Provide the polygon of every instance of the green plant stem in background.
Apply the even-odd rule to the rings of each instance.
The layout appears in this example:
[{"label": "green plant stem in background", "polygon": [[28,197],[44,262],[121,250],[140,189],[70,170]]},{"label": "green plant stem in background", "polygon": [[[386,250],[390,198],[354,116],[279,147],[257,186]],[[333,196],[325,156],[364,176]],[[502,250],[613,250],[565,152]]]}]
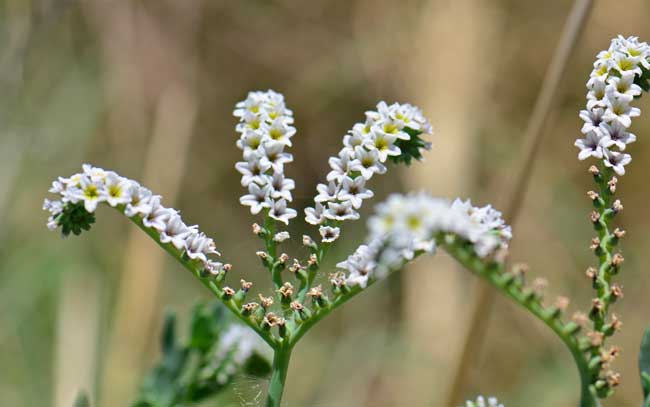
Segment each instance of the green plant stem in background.
[{"label": "green plant stem in background", "polygon": [[275,350],[273,360],[271,377],[269,385],[267,401],[267,407],[280,407],[286,381],[289,365],[292,349],[291,345],[284,346],[281,344],[273,350]]}]

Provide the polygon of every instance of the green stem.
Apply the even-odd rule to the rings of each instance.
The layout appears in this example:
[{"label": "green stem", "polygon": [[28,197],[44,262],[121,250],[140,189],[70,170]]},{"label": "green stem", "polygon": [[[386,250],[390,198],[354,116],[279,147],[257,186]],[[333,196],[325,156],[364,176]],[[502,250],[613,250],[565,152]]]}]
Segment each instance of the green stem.
[{"label": "green stem", "polygon": [[[178,261],[182,265],[220,300],[238,319],[251,328],[266,342],[272,347],[276,347],[276,341],[270,333],[263,330],[253,321],[249,318],[241,314],[238,306],[231,300],[224,300],[222,296],[222,291],[215,282],[202,277],[201,274],[203,270],[199,262],[193,260],[183,256],[183,253],[170,243],[164,243],[160,242],[158,232],[143,225],[141,218],[137,215],[128,219],[134,223],[157,243],[163,249]],[[118,207],[117,210],[123,213],[123,209]]]},{"label": "green stem", "polygon": [[267,407],[280,407],[283,393],[286,382],[287,374],[292,350],[292,346],[284,346],[280,345],[275,349],[272,367],[272,373],[269,385],[267,400]]},{"label": "green stem", "polygon": [[580,407],[596,407],[601,406],[592,392],[591,385],[591,375],[587,360],[572,330],[569,325],[564,323],[548,309],[543,307],[538,300],[533,299],[518,286],[508,283],[508,279],[504,278],[504,272],[503,265],[498,263],[486,264],[483,260],[478,258],[470,251],[456,245],[439,242],[444,249],[460,263],[475,274],[484,278],[503,294],[525,308],[543,322],[556,333],[569,350],[579,371],[581,386],[581,396]]}]

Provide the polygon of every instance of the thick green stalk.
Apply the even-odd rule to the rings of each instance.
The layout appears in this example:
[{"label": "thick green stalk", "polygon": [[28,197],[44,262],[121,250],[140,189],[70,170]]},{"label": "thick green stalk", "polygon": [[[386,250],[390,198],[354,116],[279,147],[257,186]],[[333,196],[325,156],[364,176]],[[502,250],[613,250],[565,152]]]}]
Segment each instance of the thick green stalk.
[{"label": "thick green stalk", "polygon": [[267,407],[280,407],[286,381],[292,349],[292,346],[284,346],[281,344],[275,348],[271,377],[269,385],[267,400]]}]

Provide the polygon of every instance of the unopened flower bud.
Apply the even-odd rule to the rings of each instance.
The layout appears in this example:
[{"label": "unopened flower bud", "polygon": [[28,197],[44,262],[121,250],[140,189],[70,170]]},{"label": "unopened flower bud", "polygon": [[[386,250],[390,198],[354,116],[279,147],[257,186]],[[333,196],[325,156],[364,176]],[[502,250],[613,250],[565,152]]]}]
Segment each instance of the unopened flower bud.
[{"label": "unopened flower bud", "polygon": [[591,165],[588,170],[593,176],[597,176],[600,175],[600,171],[599,170],[595,165]]},{"label": "unopened flower bud", "polygon": [[303,245],[310,248],[315,249],[317,248],[317,246],[313,239],[309,236],[307,235],[303,235],[302,237],[302,241]]},{"label": "unopened flower bud", "polygon": [[626,233],[626,231],[619,228],[616,228],[613,232],[614,236],[618,239],[620,239],[624,237]]},{"label": "unopened flower bud", "polygon": [[620,375],[621,374],[610,371],[606,374],[606,378],[607,382],[610,387],[615,387],[619,385],[620,383]]},{"label": "unopened flower bud", "polygon": [[576,311],[572,316],[572,321],[584,328],[587,324],[589,320],[586,314],[582,312]]},{"label": "unopened flower bud", "polygon": [[622,204],[621,204],[620,200],[616,199],[612,205],[612,208],[616,214],[620,212],[624,209]]},{"label": "unopened flower bud", "polygon": [[294,293],[292,284],[288,282],[285,282],[283,286],[278,289],[277,291],[281,296],[282,302],[284,303],[288,303],[291,301],[291,297]]},{"label": "unopened flower bud", "polygon": [[592,250],[596,251],[600,249],[600,239],[597,237],[596,237],[591,240],[591,245],[588,247]]},{"label": "unopened flower bud", "polygon": [[312,253],[312,255],[311,253],[307,262],[309,267],[312,267],[317,265],[318,264],[318,260],[316,254]]},{"label": "unopened flower bud", "polygon": [[227,273],[232,270],[232,265],[228,263],[227,263],[223,265],[223,270]]},{"label": "unopened flower bud", "polygon": [[284,264],[289,260],[289,256],[285,253],[282,253],[279,257],[278,259],[280,263],[280,264]]},{"label": "unopened flower bud", "polygon": [[253,283],[242,279],[240,281],[242,291],[248,292],[252,287]]},{"label": "unopened flower bud", "polygon": [[622,288],[618,283],[617,285],[616,283],[611,286],[611,293],[614,301],[618,299],[623,298],[623,292]]},{"label": "unopened flower bud", "polygon": [[544,278],[538,277],[539,278],[535,278],[532,284],[533,292],[540,298],[543,294],[548,285],[548,281]]},{"label": "unopened flower bud", "polygon": [[613,178],[609,181],[608,182],[608,188],[610,192],[610,193],[614,194],[616,192],[616,188],[618,180],[616,177],[611,177]]},{"label": "unopened flower bud", "polygon": [[596,223],[599,221],[600,217],[600,213],[599,213],[596,211],[592,211],[590,214],[590,219],[592,223]]},{"label": "unopened flower bud", "polygon": [[279,232],[274,235],[273,240],[276,242],[281,243],[289,239],[290,239],[290,234],[286,231],[281,231],[283,232]]}]

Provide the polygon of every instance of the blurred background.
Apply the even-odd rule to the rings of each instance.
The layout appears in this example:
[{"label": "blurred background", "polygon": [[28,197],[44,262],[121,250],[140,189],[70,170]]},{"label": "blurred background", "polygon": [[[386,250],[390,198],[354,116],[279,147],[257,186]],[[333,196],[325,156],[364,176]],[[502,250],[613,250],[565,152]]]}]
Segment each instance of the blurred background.
[{"label": "blurred background", "polygon": [[[251,215],[237,202],[242,190],[233,164],[240,159],[231,109],[251,89],[282,91],[296,116],[295,161],[286,171],[297,183],[294,208],[307,206],[327,168],[327,157],[337,152],[344,133],[381,99],[419,104],[434,124],[433,149],[423,162],[372,181],[377,203],[391,191],[421,189],[443,197],[470,197],[477,203],[503,204],[522,156],[524,131],[572,2],[567,0],[537,2],[510,0],[403,1],[369,0],[294,2],[290,1],[150,0],[133,1],[71,0],[0,0],[0,393],[0,406],[69,406],[78,388],[86,388],[98,406],[122,406],[131,400],[142,375],[158,355],[158,331],[166,307],[180,311],[182,320],[193,304],[209,296],[203,288],[134,227],[111,211],[102,210],[91,233],[65,240],[46,229],[42,201],[53,178],[79,171],[85,161],[142,181],[214,238],[226,259],[235,264],[234,274],[263,285],[268,281],[254,254],[260,244],[250,233]],[[291,406],[444,406],[476,293],[477,280],[441,254],[419,262],[367,291],[314,329],[294,351],[286,401]],[[585,84],[595,55],[618,33],[650,40],[650,3],[640,0],[596,2],[564,74],[514,234],[511,259],[530,263],[533,275],[548,278],[550,298],[562,294],[572,298],[571,310],[586,309],[592,293],[583,272],[593,259],[587,249],[592,232],[588,222],[590,178],[573,145],[581,124],[577,113],[584,105]],[[483,344],[472,353],[472,368],[465,380],[464,395],[495,394],[508,406],[575,406],[579,381],[569,353],[550,331],[496,293]],[[625,209],[619,223],[630,232],[623,245],[627,265],[620,277],[627,298],[615,307],[625,326],[614,340],[624,351],[614,367],[623,374],[623,384],[607,406],[637,406],[641,398],[635,359],[643,328],[650,325],[650,280],[642,258],[650,247],[647,183],[650,121],[642,118],[632,125],[641,142],[630,146],[634,161],[619,188]],[[255,390],[265,385],[243,378],[218,405],[255,405]],[[347,255],[364,235],[364,221],[350,224],[330,257],[331,264]],[[290,230],[297,236],[310,229],[297,220]],[[647,96],[637,104],[644,111],[650,107]]]}]

